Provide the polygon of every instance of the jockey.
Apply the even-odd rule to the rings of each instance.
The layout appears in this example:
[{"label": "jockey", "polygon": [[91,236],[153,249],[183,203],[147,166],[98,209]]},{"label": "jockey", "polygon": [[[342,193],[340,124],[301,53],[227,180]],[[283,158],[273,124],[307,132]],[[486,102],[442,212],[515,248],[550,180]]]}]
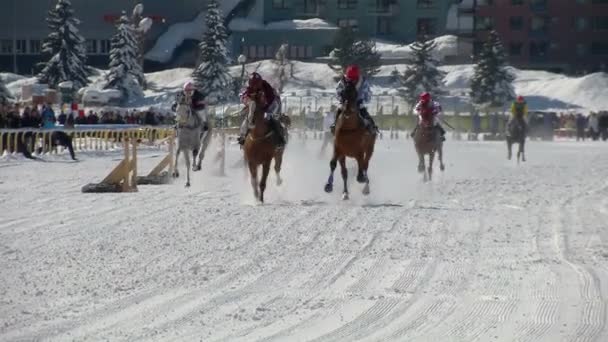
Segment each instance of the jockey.
[{"label": "jockey", "polygon": [[518,96],[516,100],[512,103],[511,110],[511,116],[509,120],[508,125],[510,126],[514,120],[518,120],[522,126],[525,132],[527,132],[527,125],[526,120],[528,111],[528,107],[526,102],[523,96]]},{"label": "jockey", "polygon": [[[265,97],[265,101],[266,105],[263,109],[266,115],[265,117],[269,124],[271,130],[275,132],[278,138],[277,147],[282,148],[286,145],[284,130],[282,126],[277,119],[281,112],[281,101],[280,96],[276,90],[256,72],[251,74],[249,79],[247,88],[242,91],[240,97],[243,104],[247,105],[248,97],[257,92],[262,91]],[[248,130],[248,121],[246,117],[240,128],[240,135],[238,139],[239,144],[243,146]]]},{"label": "jockey", "polygon": [[[372,133],[376,133],[378,129],[374,121],[364,105],[371,101],[371,90],[369,84],[365,78],[360,75],[360,68],[356,65],[352,65],[347,68],[345,74],[337,85],[336,91],[340,104],[344,104],[345,100],[344,97],[345,83],[348,81],[356,83],[358,98],[357,102],[359,107],[359,111],[366,127]],[[331,129],[332,133],[335,132],[335,126],[338,118],[341,112],[341,109],[337,109],[336,116],[333,125],[331,125]]]},{"label": "jockey", "polygon": [[419,100],[414,109],[418,115],[418,124],[409,136],[414,137],[417,130],[421,123],[431,123],[439,132],[441,136],[441,140],[445,142],[445,131],[440,124],[439,118],[442,112],[442,106],[437,102],[432,100],[430,93],[425,92],[420,95]]},{"label": "jockey", "polygon": [[[183,87],[183,91],[178,94],[177,98],[181,96],[188,96],[191,100],[191,108],[192,112],[197,114],[198,117],[202,119],[203,123],[203,130],[206,131],[209,129],[207,114],[203,112],[206,108],[206,105],[204,101],[204,96],[201,92],[196,89],[194,85],[191,81],[187,81]],[[175,113],[177,106],[177,99],[172,108]]]}]

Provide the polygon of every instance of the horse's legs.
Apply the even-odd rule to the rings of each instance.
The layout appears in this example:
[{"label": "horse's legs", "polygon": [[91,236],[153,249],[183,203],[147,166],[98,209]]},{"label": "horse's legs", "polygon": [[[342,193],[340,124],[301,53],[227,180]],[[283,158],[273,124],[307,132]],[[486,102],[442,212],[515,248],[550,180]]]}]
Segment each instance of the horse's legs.
[{"label": "horse's legs", "polygon": [[175,156],[175,163],[174,167],[173,176],[175,178],[179,177],[178,164],[179,157],[181,150],[181,149],[178,144],[178,147]]},{"label": "horse's legs", "polygon": [[257,185],[257,165],[251,162],[248,162],[249,169],[250,173],[250,178],[251,184],[254,192],[254,196],[258,201],[259,199],[259,191]]},{"label": "horse's legs", "polygon": [[443,171],[445,170],[445,166],[443,162],[443,144],[440,144],[437,151],[438,151],[438,157],[440,165],[440,170]]},{"label": "horse's legs", "polygon": [[348,174],[346,166],[346,157],[342,155],[339,159],[339,161],[341,169],[341,173],[343,180],[343,200],[347,200],[349,199],[349,195],[347,185],[347,178]]},{"label": "horse's legs", "polygon": [[281,168],[282,164],[283,154],[284,149],[278,150],[280,151],[275,152],[274,161],[274,168],[276,176],[276,182],[277,186],[281,186],[282,182],[282,179],[280,175]]},{"label": "horse's legs", "polygon": [[199,146],[198,157],[198,162],[196,165],[196,169],[201,171],[202,167],[202,162],[204,158],[207,147],[208,147],[211,136],[211,130],[207,130],[209,131],[204,132],[204,135]]},{"label": "horse's legs", "polygon": [[425,163],[424,154],[421,152],[417,152],[418,154],[419,159],[418,170],[419,173],[424,173],[425,171]]},{"label": "horse's legs", "polygon": [[358,166],[358,172],[357,177],[356,179],[358,183],[364,183],[366,182],[365,171],[364,153],[360,153],[356,158]]},{"label": "horse's legs", "polygon": [[521,159],[524,163],[526,161],[525,154],[525,138],[520,142],[519,149],[519,153],[521,153]]},{"label": "horse's legs", "polygon": [[325,186],[325,192],[330,193],[333,191],[333,176],[337,165],[337,161],[338,157],[337,150],[334,150],[334,154],[330,162],[330,173],[329,177]]},{"label": "horse's legs", "polygon": [[429,155],[429,166],[427,171],[428,175],[428,179],[431,180],[432,178],[433,166],[435,154],[435,151],[432,151]]},{"label": "horse's legs", "polygon": [[271,159],[263,163],[262,174],[261,180],[260,183],[260,202],[264,203],[264,192],[266,188],[266,184],[270,168],[271,160]]},{"label": "horse's legs", "polygon": [[508,156],[508,160],[511,160],[512,156],[512,143],[510,139],[508,137],[507,139]]},{"label": "horse's legs", "polygon": [[190,157],[189,153],[185,152],[184,155],[184,156],[186,163],[187,176],[186,181],[186,187],[190,187],[190,168],[191,164]]}]

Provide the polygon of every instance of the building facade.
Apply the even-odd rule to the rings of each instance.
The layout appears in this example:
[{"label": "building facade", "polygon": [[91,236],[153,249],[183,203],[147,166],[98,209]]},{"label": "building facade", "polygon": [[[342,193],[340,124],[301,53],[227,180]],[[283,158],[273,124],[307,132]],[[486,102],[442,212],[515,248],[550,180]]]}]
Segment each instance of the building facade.
[{"label": "building facade", "polygon": [[478,51],[490,30],[495,29],[500,35],[511,62],[514,66],[572,72],[590,72],[604,70],[608,67],[608,0],[476,0],[475,9],[475,45],[474,50]]},{"label": "building facade", "polygon": [[[365,36],[401,43],[410,43],[421,35],[436,36],[448,33],[446,26],[448,9],[460,1],[456,0],[241,0],[237,1],[219,1],[228,20],[254,17],[262,25],[288,20],[318,18],[331,25],[334,29],[275,29],[271,31],[258,28],[231,31],[231,51],[234,57],[242,53],[250,60],[273,57],[280,44],[290,44],[289,59],[310,59],[327,56],[339,27],[349,26]],[[107,68],[110,49],[110,40],[115,31],[114,23],[124,10],[128,15],[137,3],[144,3],[144,15],[153,18],[154,24],[146,37],[145,48],[150,49],[161,35],[167,32],[172,25],[191,22],[206,8],[207,0],[71,0],[77,18],[81,20],[80,31],[86,40],[89,65],[101,68]],[[42,41],[48,36],[46,17],[49,9],[56,5],[57,0],[1,0],[0,5],[0,71],[9,71],[24,74],[34,74],[40,70],[35,66],[44,60],[41,54]],[[146,61],[146,71],[175,66],[191,66],[196,62],[197,48],[196,40],[185,40],[176,48],[170,62],[164,63]]]}]

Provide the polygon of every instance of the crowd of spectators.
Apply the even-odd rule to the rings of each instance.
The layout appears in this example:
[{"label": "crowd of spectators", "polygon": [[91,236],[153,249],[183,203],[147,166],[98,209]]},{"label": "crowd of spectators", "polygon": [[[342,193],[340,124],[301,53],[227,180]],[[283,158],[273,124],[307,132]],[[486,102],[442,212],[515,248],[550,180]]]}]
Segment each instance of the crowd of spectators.
[{"label": "crowd of spectators", "polygon": [[52,106],[48,105],[34,106],[25,106],[6,104],[0,106],[0,128],[51,128],[57,125],[68,127],[74,127],[74,125],[117,124],[134,124],[154,126],[159,125],[170,125],[174,124],[174,116],[169,112],[162,112],[151,109],[145,111],[133,110],[108,110],[98,111],[71,110],[67,111],[61,110],[58,116]]}]

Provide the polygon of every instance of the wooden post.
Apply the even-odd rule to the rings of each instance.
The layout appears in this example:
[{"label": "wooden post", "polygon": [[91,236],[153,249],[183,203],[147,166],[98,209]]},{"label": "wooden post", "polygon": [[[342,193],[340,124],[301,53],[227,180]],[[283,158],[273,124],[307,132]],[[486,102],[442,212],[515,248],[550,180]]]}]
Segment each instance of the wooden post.
[{"label": "wooden post", "polygon": [[130,180],[131,180],[130,189],[131,192],[137,192],[137,150],[138,142],[137,140],[135,137],[131,138],[132,146],[132,151],[131,170],[132,174]]},{"label": "wooden post", "polygon": [[226,158],[225,154],[226,136],[225,132],[223,130],[220,134],[220,142],[221,146],[220,149],[221,153],[220,166],[220,174],[221,176],[225,176],[225,162]]},{"label": "wooden post", "polygon": [[169,153],[170,159],[169,157],[170,162],[169,169],[169,177],[173,177],[173,174],[175,170],[175,136],[174,132],[170,132],[172,133],[169,133]]},{"label": "wooden post", "polygon": [[122,192],[128,192],[129,190],[129,181],[130,183],[129,171],[131,167],[129,159],[130,155],[129,150],[129,142],[125,139],[123,139],[124,149],[124,160],[123,167],[121,171],[122,185]]}]

